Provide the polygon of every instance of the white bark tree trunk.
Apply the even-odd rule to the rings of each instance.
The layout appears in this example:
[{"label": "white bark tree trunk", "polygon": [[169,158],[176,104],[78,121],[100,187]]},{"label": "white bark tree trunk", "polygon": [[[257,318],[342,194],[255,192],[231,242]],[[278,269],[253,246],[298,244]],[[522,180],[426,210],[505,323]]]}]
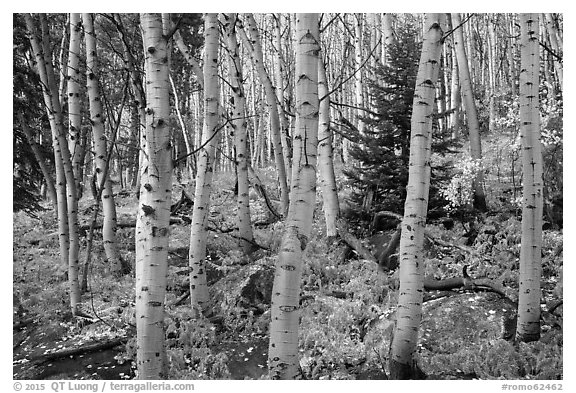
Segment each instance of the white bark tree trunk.
[{"label": "white bark tree trunk", "polygon": [[137,335],[137,363],[139,379],[167,379],[167,366],[164,342],[164,311],[165,301],[171,196],[171,180],[172,168],[169,118],[170,114],[169,93],[170,89],[166,38],[162,32],[161,14],[141,14],[144,50],[146,55],[146,142],[144,154],[146,158],[141,174],[141,186],[137,218],[136,237],[136,313]]},{"label": "white bark tree trunk", "polygon": [[197,171],[191,228],[189,258],[191,304],[197,316],[203,311],[208,299],[208,290],[206,276],[206,252],[207,234],[206,223],[210,208],[209,204],[216,145],[218,141],[214,134],[218,132],[220,111],[219,96],[218,69],[218,55],[219,35],[217,13],[207,13],[204,21],[205,31],[204,68],[204,128],[202,134],[202,148],[197,159]]},{"label": "white bark tree trunk", "polygon": [[42,86],[44,101],[52,133],[56,172],[58,207],[59,240],[62,264],[68,266],[71,312],[76,315],[80,301],[80,291],[78,277],[78,265],[79,241],[77,211],[78,205],[73,168],[64,125],[59,93],[52,64],[48,35],[48,27],[45,14],[40,14],[42,38],[38,39],[33,19],[30,14],[26,14],[25,19]]},{"label": "white bark tree trunk", "polygon": [[409,168],[409,176],[400,244],[400,286],[395,330],[391,348],[390,371],[392,379],[409,379],[413,377],[414,369],[414,355],[417,346],[418,332],[422,317],[424,259],[423,255],[424,233],[426,221],[431,168],[430,164],[432,133],[432,115],[434,106],[435,90],[439,74],[444,14],[426,14],[425,23],[425,33],[415,89],[411,125],[411,134]]},{"label": "white bark tree trunk", "polygon": [[328,89],[325,66],[322,58],[319,58],[318,93],[319,97],[323,97],[319,104],[318,156],[319,177],[323,200],[323,207],[326,225],[326,236],[329,238],[338,236],[336,221],[339,215],[339,203],[334,170],[333,155],[333,134],[330,125],[330,97],[326,96]]},{"label": "white bark tree trunk", "polygon": [[539,29],[538,14],[520,14],[521,34],[520,104],[520,115],[522,150],[523,178],[523,199],[519,289],[517,329],[516,334],[517,339],[525,342],[538,340],[540,336],[541,262],[543,194],[542,158],[540,135],[539,90]]},{"label": "white bark tree trunk", "polygon": [[[451,15],[454,32],[454,44],[456,49],[460,84],[466,113],[470,144],[470,149],[471,157],[476,160],[480,160],[482,156],[479,121],[473,94],[472,84],[462,31],[464,26],[461,26],[461,19],[459,13],[452,13]],[[480,170],[474,181],[474,207],[480,210],[486,210],[486,200],[483,188],[483,174]]]},{"label": "white bark tree trunk", "polygon": [[318,91],[319,35],[318,14],[297,14],[296,30],[296,127],[294,138],[294,156],[291,186],[291,201],[276,267],[272,298],[269,355],[269,372],[272,379],[295,379],[299,372],[298,343],[300,278],[302,271],[302,256],[308,242],[311,230],[315,201],[316,179],[316,162],[319,102]]},{"label": "white bark tree trunk", "polygon": [[281,137],[279,111],[275,90],[268,73],[265,68],[261,41],[256,23],[252,14],[246,14],[246,17],[251,36],[249,40],[242,27],[238,32],[243,42],[250,52],[252,62],[257,71],[261,82],[264,88],[266,102],[270,116],[270,121],[271,125],[270,129],[271,141],[273,145],[274,157],[275,162],[278,173],[278,178],[280,189],[280,196],[282,212],[285,216],[288,210],[289,196],[287,174],[283,150],[288,147],[282,145],[283,138]]},{"label": "white bark tree trunk", "polygon": [[117,246],[116,237],[117,225],[116,208],[113,193],[112,184],[109,178],[104,179],[106,165],[109,158],[104,123],[104,114],[99,85],[99,71],[97,57],[96,36],[92,14],[84,13],[82,17],[84,27],[86,48],[86,64],[87,88],[90,105],[90,118],[94,143],[97,185],[104,187],[102,194],[103,230],[102,228],[105,254],[112,271],[116,274],[125,273]]},{"label": "white bark tree trunk", "polygon": [[236,36],[235,27],[237,18],[236,14],[230,13],[224,17],[224,24],[229,55],[229,65],[228,69],[230,86],[232,93],[233,110],[231,114],[235,145],[235,155],[237,174],[237,222],[238,226],[237,235],[239,239],[240,246],[244,253],[249,254],[254,250],[254,245],[250,214],[249,195],[247,137],[246,100],[243,83],[243,70]]}]

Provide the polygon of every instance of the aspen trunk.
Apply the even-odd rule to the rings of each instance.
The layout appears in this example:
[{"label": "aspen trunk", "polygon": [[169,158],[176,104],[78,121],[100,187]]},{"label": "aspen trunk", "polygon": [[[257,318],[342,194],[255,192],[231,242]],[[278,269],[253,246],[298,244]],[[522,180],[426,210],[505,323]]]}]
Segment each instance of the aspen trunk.
[{"label": "aspen trunk", "polygon": [[287,177],[288,188],[290,185],[290,177],[292,165],[292,150],[290,134],[290,126],[284,108],[284,84],[283,71],[281,30],[281,20],[282,14],[278,14],[275,23],[275,37],[276,50],[274,59],[276,65],[275,70],[276,96],[277,94],[279,116],[281,129],[281,142],[283,149],[283,153]]},{"label": "aspen trunk", "polygon": [[435,94],[435,87],[438,79],[443,30],[442,30],[444,14],[426,14],[425,23],[425,33],[415,89],[411,125],[411,136],[407,192],[400,244],[400,286],[395,330],[391,348],[390,371],[392,379],[411,379],[414,373],[414,355],[417,346],[418,332],[422,317],[423,281],[424,263],[423,248],[431,170],[430,164],[432,133],[432,116]]},{"label": "aspen trunk", "polygon": [[245,45],[249,49],[252,62],[257,71],[259,77],[264,89],[266,102],[270,116],[270,140],[273,145],[274,158],[278,174],[278,178],[280,189],[280,197],[282,212],[285,216],[288,210],[289,198],[287,176],[282,143],[282,139],[280,131],[280,120],[278,112],[279,110],[275,90],[268,73],[265,68],[261,41],[256,23],[252,14],[246,14],[246,18],[248,23],[252,39],[248,39],[244,30],[239,28],[239,34]]},{"label": "aspen trunk", "polygon": [[330,126],[330,97],[325,95],[328,94],[328,89],[325,66],[323,60],[319,57],[318,93],[319,97],[323,97],[319,104],[318,156],[318,162],[320,178],[320,183],[323,200],[323,207],[326,224],[326,236],[330,238],[338,235],[336,221],[339,215],[339,203],[333,163],[333,135]]},{"label": "aspen trunk", "polygon": [[38,145],[30,128],[28,125],[27,121],[22,113],[19,113],[18,116],[21,127],[26,137],[40,168],[43,175],[47,190],[48,197],[49,197],[56,212],[58,212],[58,199],[56,193],[56,189],[54,184],[54,180],[46,163]]},{"label": "aspen trunk", "polygon": [[250,216],[249,195],[248,168],[247,136],[246,101],[243,84],[243,72],[235,30],[237,16],[231,13],[226,15],[224,23],[228,49],[229,53],[229,81],[232,93],[232,100],[233,104],[232,115],[232,125],[234,136],[236,156],[237,182],[237,221],[238,227],[237,234],[240,240],[240,247],[246,254],[250,254],[254,249],[253,235]]},{"label": "aspen trunk", "polygon": [[81,73],[79,67],[82,23],[79,13],[70,13],[70,39],[67,71],[68,85],[69,140],[69,149],[71,154],[74,174],[76,180],[75,185],[79,195],[82,189],[82,169],[84,154],[81,138],[81,127],[82,123],[80,93],[80,81]]},{"label": "aspen trunk", "polygon": [[523,176],[523,194],[522,227],[519,284],[518,316],[516,338],[525,342],[538,340],[540,336],[540,305],[541,291],[540,286],[541,266],[542,226],[543,202],[542,158],[540,136],[539,91],[539,29],[538,14],[520,14],[521,34],[520,106],[520,115],[522,150]]},{"label": "aspen trunk", "polygon": [[146,92],[146,138],[145,155],[147,159],[141,174],[141,186],[136,229],[136,313],[137,335],[137,366],[139,379],[167,379],[167,366],[164,342],[164,309],[165,301],[171,196],[171,178],[172,168],[169,117],[170,113],[169,98],[169,73],[166,37],[162,33],[161,14],[140,14],[144,48],[146,56],[146,75],[147,79]]},{"label": "aspen trunk", "polygon": [[[456,50],[459,74],[459,78],[467,119],[470,144],[470,149],[471,157],[476,160],[480,160],[482,156],[479,122],[473,94],[471,76],[469,70],[465,47],[464,44],[460,15],[457,13],[451,13],[453,27],[457,30],[454,31],[454,43]],[[483,188],[483,174],[480,170],[474,181],[474,207],[483,211],[487,210],[485,194]]]},{"label": "aspen trunk", "polygon": [[302,270],[302,255],[307,245],[311,230],[315,200],[316,180],[316,159],[319,103],[318,88],[319,38],[318,21],[318,14],[297,14],[296,29],[296,128],[294,138],[294,156],[291,186],[291,202],[277,262],[273,288],[271,315],[269,357],[269,370],[272,379],[295,379],[299,373],[298,348],[299,306],[300,282]]},{"label": "aspen trunk", "polygon": [[382,62],[385,66],[388,62],[387,57],[388,57],[387,52],[387,47],[396,41],[392,25],[392,21],[391,14],[387,13],[382,16],[383,41],[382,44],[383,48],[382,55]]},{"label": "aspen trunk", "polygon": [[128,268],[124,267],[117,247],[116,238],[117,225],[116,208],[113,193],[112,185],[109,178],[104,179],[104,169],[109,158],[104,125],[104,114],[99,85],[99,71],[97,59],[96,36],[92,14],[84,13],[82,17],[85,32],[87,89],[90,105],[90,118],[94,143],[97,184],[103,187],[102,198],[103,226],[102,230],[105,254],[112,270],[117,274],[127,273]]},{"label": "aspen trunk", "polygon": [[356,112],[356,125],[360,133],[363,134],[365,130],[365,126],[364,122],[360,117],[365,115],[361,109],[364,107],[363,90],[363,69],[361,69],[363,62],[363,53],[362,49],[363,43],[363,33],[362,29],[363,25],[362,14],[355,14],[355,37],[354,41],[355,51],[355,67],[357,70],[354,80],[355,80],[355,106],[357,107]]},{"label": "aspen trunk", "polygon": [[[555,54],[562,57],[562,40],[559,36],[558,31],[555,26],[553,19],[552,14],[546,12],[545,17],[546,27],[549,33],[550,43]],[[563,67],[562,62],[560,62],[557,57],[553,57],[553,62],[556,73],[560,87],[560,91],[563,91]]]},{"label": "aspen trunk", "polygon": [[202,134],[202,143],[204,147],[200,150],[198,159],[193,212],[192,216],[189,255],[191,304],[197,316],[203,311],[208,298],[208,290],[206,276],[206,250],[207,236],[206,223],[210,208],[209,201],[211,191],[213,168],[215,161],[215,149],[218,141],[214,134],[218,132],[220,107],[219,100],[218,66],[217,68],[219,36],[217,14],[209,13],[205,15],[204,24],[205,28],[204,71],[204,128]]},{"label": "aspen trunk", "polygon": [[68,266],[70,293],[70,303],[72,314],[76,315],[80,301],[80,291],[78,279],[78,265],[79,243],[77,212],[77,197],[73,169],[64,126],[59,93],[51,60],[52,56],[50,50],[48,34],[48,27],[45,14],[40,14],[42,37],[40,41],[37,37],[33,19],[29,13],[25,17],[30,40],[41,82],[44,101],[52,133],[56,172],[58,211],[59,239],[62,265]]}]

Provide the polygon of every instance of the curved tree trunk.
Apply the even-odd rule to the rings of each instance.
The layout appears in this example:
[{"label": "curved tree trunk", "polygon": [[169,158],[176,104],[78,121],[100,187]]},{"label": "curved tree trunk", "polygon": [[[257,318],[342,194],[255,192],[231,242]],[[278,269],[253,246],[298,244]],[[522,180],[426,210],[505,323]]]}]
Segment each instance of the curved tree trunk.
[{"label": "curved tree trunk", "polygon": [[[460,15],[452,12],[451,17],[454,30],[454,43],[456,50],[459,74],[459,80],[465,108],[467,120],[470,144],[470,149],[471,157],[475,160],[480,160],[482,156],[479,122],[472,89],[472,84],[464,42]],[[483,211],[487,210],[485,195],[483,188],[483,173],[480,171],[474,181],[474,207]]]},{"label": "curved tree trunk", "polygon": [[254,250],[254,245],[250,214],[249,195],[248,166],[247,136],[246,99],[243,84],[243,72],[235,30],[237,18],[236,14],[231,13],[226,14],[224,24],[229,54],[229,82],[231,87],[233,107],[231,116],[235,142],[237,177],[237,221],[238,227],[237,234],[240,240],[240,246],[244,253],[249,254]]},{"label": "curved tree trunk", "polygon": [[307,245],[311,230],[315,202],[316,180],[316,159],[319,103],[318,90],[319,37],[318,14],[297,14],[296,29],[296,128],[294,138],[294,157],[291,190],[291,201],[276,267],[273,288],[271,311],[269,358],[269,371],[272,379],[295,379],[299,373],[298,346],[299,307],[300,282],[302,270],[302,255]]},{"label": "curved tree trunk", "polygon": [[137,335],[137,366],[139,379],[167,379],[167,366],[164,342],[164,309],[165,301],[171,196],[171,181],[172,167],[169,118],[170,114],[169,97],[169,71],[167,59],[167,43],[162,31],[161,14],[141,14],[141,22],[144,48],[146,55],[146,75],[147,79],[146,92],[146,144],[145,148],[146,164],[142,171],[141,186],[136,229],[136,313]]},{"label": "curved tree trunk", "polygon": [[[261,41],[256,23],[252,14],[245,14],[251,34],[250,40],[243,29],[239,29],[239,34],[245,45],[248,48],[253,65],[256,69],[261,82],[264,88],[265,96],[270,116],[270,129],[271,141],[273,145],[274,157],[278,173],[278,178],[280,189],[280,197],[283,215],[287,214],[289,202],[289,195],[286,169],[283,150],[287,146],[282,146],[282,139],[280,129],[280,121],[275,90],[268,73],[265,68]],[[239,27],[243,26],[240,23]]]},{"label": "curved tree trunk", "polygon": [[219,35],[217,14],[208,12],[205,16],[204,24],[205,28],[204,71],[204,128],[202,134],[202,143],[204,147],[200,150],[197,162],[197,171],[191,228],[189,258],[191,303],[197,316],[203,311],[208,299],[208,291],[205,266],[206,260],[206,250],[207,236],[206,223],[209,212],[209,205],[213,168],[215,160],[215,148],[218,141],[214,134],[218,132],[220,108],[219,99],[218,66],[218,55]]},{"label": "curved tree trunk", "polygon": [[78,265],[79,243],[77,211],[77,198],[74,174],[64,126],[59,93],[56,84],[54,72],[51,60],[51,55],[48,36],[48,27],[45,14],[40,14],[40,18],[42,34],[42,40],[38,39],[31,14],[26,14],[25,19],[30,36],[30,40],[42,84],[42,88],[47,114],[52,132],[56,171],[58,210],[59,240],[60,244],[61,260],[63,264],[68,266],[71,310],[74,316],[77,312],[80,301],[80,292],[78,278]]},{"label": "curved tree trunk", "polygon": [[105,254],[112,271],[119,275],[130,269],[124,267],[117,247],[116,236],[116,222],[117,222],[115,201],[114,201],[112,185],[109,178],[104,179],[104,169],[109,158],[104,125],[104,114],[99,85],[99,70],[97,60],[96,38],[92,14],[86,13],[82,15],[85,34],[86,50],[86,60],[87,88],[90,105],[90,119],[94,143],[97,184],[104,187],[102,194],[103,230],[103,238]]},{"label": "curved tree trunk", "polygon": [[391,350],[390,371],[392,379],[410,379],[414,377],[414,357],[422,314],[424,258],[423,249],[431,169],[430,164],[432,133],[432,114],[434,105],[435,89],[439,74],[444,14],[426,14],[423,47],[416,82],[411,123],[411,136],[409,166],[409,176],[400,244],[400,284],[396,324]]},{"label": "curved tree trunk", "polygon": [[539,29],[538,14],[520,14],[521,34],[520,106],[520,114],[522,149],[523,177],[523,195],[522,228],[519,283],[518,319],[516,336],[519,341],[534,341],[540,338],[540,305],[541,291],[540,287],[541,269],[542,224],[543,202],[542,157],[540,142],[539,85]]},{"label": "curved tree trunk", "polygon": [[339,203],[334,170],[332,141],[333,137],[330,127],[330,99],[327,95],[328,91],[326,72],[323,60],[319,57],[318,80],[318,93],[319,97],[323,97],[319,104],[318,154],[318,163],[320,178],[320,183],[323,200],[323,207],[326,225],[326,236],[329,238],[337,236],[338,232],[336,222],[339,215]]}]

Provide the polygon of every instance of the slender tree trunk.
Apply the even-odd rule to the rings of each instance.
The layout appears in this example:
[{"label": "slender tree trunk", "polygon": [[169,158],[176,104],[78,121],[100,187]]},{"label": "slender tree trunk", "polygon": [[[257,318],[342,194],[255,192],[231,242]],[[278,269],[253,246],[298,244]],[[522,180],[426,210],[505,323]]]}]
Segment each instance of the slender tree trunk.
[{"label": "slender tree trunk", "polygon": [[355,67],[357,70],[354,80],[355,80],[355,105],[358,109],[356,115],[356,125],[361,134],[363,134],[365,130],[365,122],[359,117],[364,116],[364,112],[361,110],[364,106],[363,91],[363,69],[360,69],[363,63],[363,53],[362,49],[363,43],[363,14],[355,14],[355,36],[354,40],[355,56]]},{"label": "slender tree trunk", "polygon": [[78,199],[81,199],[82,189],[82,170],[84,154],[83,147],[81,141],[82,133],[81,129],[82,121],[80,93],[80,83],[81,73],[79,67],[82,24],[79,13],[70,13],[70,38],[67,73],[68,85],[69,140],[69,149],[72,157],[73,169],[76,181],[75,186],[78,193]]},{"label": "slender tree trunk", "polygon": [[80,292],[78,278],[78,265],[79,243],[77,211],[77,197],[73,169],[64,126],[59,93],[51,60],[52,58],[50,50],[48,34],[48,26],[45,13],[40,15],[42,38],[39,42],[31,14],[26,14],[25,17],[31,43],[40,76],[45,104],[53,136],[53,146],[55,158],[57,184],[58,214],[60,241],[61,260],[68,268],[70,291],[70,302],[72,314],[76,315],[80,301]]},{"label": "slender tree trunk", "polygon": [[518,91],[516,83],[516,80],[518,80],[516,68],[515,53],[515,44],[516,34],[514,31],[515,20],[514,19],[514,14],[512,14],[509,21],[508,26],[508,34],[510,38],[509,42],[508,53],[508,61],[510,70],[510,74],[511,78],[509,78],[511,85],[511,92],[512,96],[518,96]]},{"label": "slender tree trunk", "polygon": [[384,38],[382,44],[384,49],[382,52],[382,63],[386,65],[388,62],[388,52],[387,48],[396,41],[392,25],[392,19],[390,13],[385,13],[382,18],[383,38]]},{"label": "slender tree trunk", "polygon": [[539,93],[539,27],[538,14],[520,14],[521,34],[520,108],[523,174],[523,194],[522,227],[519,286],[518,316],[516,338],[525,342],[538,340],[540,336],[541,259],[543,199],[542,158],[540,135]]},{"label": "slender tree trunk", "polygon": [[302,270],[302,257],[310,236],[315,200],[316,178],[316,159],[319,103],[318,88],[319,41],[318,14],[297,14],[296,26],[296,75],[298,75],[296,86],[296,129],[294,137],[294,157],[291,187],[291,202],[277,262],[272,294],[269,358],[270,376],[274,379],[295,379],[299,373],[298,346],[299,308],[300,281]]},{"label": "slender tree trunk", "polygon": [[489,83],[487,87],[487,94],[489,98],[489,132],[492,133],[495,131],[496,123],[496,104],[495,100],[496,92],[496,52],[497,54],[496,41],[495,26],[497,22],[495,15],[494,17],[488,20],[488,44],[487,48],[488,58],[488,69]]},{"label": "slender tree trunk", "polygon": [[126,273],[128,268],[124,267],[117,247],[116,236],[117,227],[116,208],[113,193],[112,184],[109,177],[103,181],[104,169],[109,158],[106,139],[104,121],[104,114],[99,85],[99,71],[97,59],[96,36],[92,14],[84,13],[82,17],[84,27],[86,47],[87,87],[90,104],[90,119],[92,126],[92,132],[94,140],[97,185],[104,184],[104,190],[102,194],[103,228],[103,238],[105,254],[113,272],[120,274]]},{"label": "slender tree trunk", "polygon": [[218,69],[218,54],[219,36],[217,14],[209,13],[204,16],[205,33],[204,66],[204,128],[202,134],[202,143],[204,147],[200,150],[197,162],[197,173],[195,187],[194,205],[192,217],[189,255],[191,304],[194,310],[195,315],[199,316],[208,301],[208,292],[206,276],[206,254],[207,232],[206,225],[210,207],[209,202],[212,184],[212,175],[215,162],[215,149],[219,139],[214,136],[218,132],[220,111],[219,96]]},{"label": "slender tree trunk", "polygon": [[167,40],[162,31],[161,14],[140,14],[144,48],[146,56],[146,75],[147,79],[146,92],[146,139],[145,154],[147,158],[142,173],[136,232],[136,313],[137,335],[137,366],[139,379],[166,379],[168,368],[164,343],[164,312],[167,277],[167,265],[171,195],[171,179],[172,167],[169,120],[170,113],[169,94],[169,69],[167,59]]},{"label": "slender tree trunk", "polygon": [[432,130],[432,113],[434,105],[435,87],[438,79],[443,30],[442,30],[444,14],[426,14],[425,23],[425,33],[416,84],[411,123],[411,136],[409,166],[409,176],[400,244],[400,286],[395,330],[391,348],[390,371],[392,379],[410,379],[414,377],[415,364],[414,355],[417,345],[419,327],[421,322],[422,314],[424,260],[423,249],[431,169],[430,165]]},{"label": "slender tree trunk", "polygon": [[191,152],[193,151],[193,147],[190,134],[186,127],[186,122],[185,122],[180,109],[180,103],[174,82],[172,77],[169,78],[174,100],[174,105],[178,120],[182,133],[185,144],[186,150],[186,167],[191,174],[192,172],[192,158]]},{"label": "slender tree trunk", "polygon": [[274,59],[276,65],[275,70],[276,96],[277,94],[279,116],[281,129],[281,143],[283,147],[283,153],[287,177],[288,188],[290,186],[290,177],[292,165],[292,150],[290,134],[290,126],[284,108],[284,85],[283,70],[282,53],[281,49],[282,45],[281,34],[281,22],[282,14],[278,14],[275,21],[275,40],[276,50]]},{"label": "slender tree trunk", "polygon": [[[558,31],[555,26],[553,19],[552,14],[546,12],[545,17],[546,27],[548,31],[551,45],[553,50],[555,54],[562,58],[562,41],[563,40],[559,39]],[[553,60],[554,67],[557,75],[560,89],[560,91],[563,91],[563,67],[562,62],[559,61],[558,58],[554,57]]]},{"label": "slender tree trunk", "polygon": [[[246,14],[246,17],[252,38],[249,40],[243,28],[239,29],[239,34],[245,45],[249,50],[251,54],[251,60],[258,73],[260,80],[263,85],[271,123],[270,132],[274,153],[274,157],[278,173],[278,179],[280,187],[280,192],[281,208],[284,215],[288,212],[289,198],[287,175],[284,159],[282,140],[280,130],[280,122],[276,95],[275,90],[268,73],[265,68],[261,41],[256,23],[252,14]],[[240,23],[238,27],[242,27]]]},{"label": "slender tree trunk", "polygon": [[[455,29],[454,36],[457,57],[460,83],[467,119],[470,144],[470,149],[471,157],[475,160],[481,160],[482,156],[479,122],[473,94],[472,85],[464,43],[460,15],[457,13],[452,13],[452,23]],[[474,181],[474,207],[482,211],[487,209],[485,194],[483,188],[483,174],[480,170]]]},{"label": "slender tree trunk", "polygon": [[27,122],[22,113],[18,113],[21,127],[29,143],[35,157],[38,163],[44,178],[44,181],[46,185],[48,195],[56,212],[58,211],[58,199],[56,193],[56,189],[54,184],[54,180],[46,163],[38,145]]},{"label": "slender tree trunk", "polygon": [[238,186],[237,191],[237,221],[238,227],[237,234],[240,240],[240,247],[247,254],[254,252],[254,243],[250,216],[248,170],[247,134],[246,101],[243,84],[243,72],[235,30],[237,18],[236,14],[230,13],[226,14],[224,24],[229,55],[229,80],[232,96],[233,107],[231,116],[233,120],[232,125],[235,141],[237,181]]},{"label": "slender tree trunk", "polygon": [[319,58],[318,93],[319,97],[323,97],[319,104],[318,154],[318,162],[323,202],[323,207],[326,224],[326,235],[329,239],[338,235],[336,221],[339,215],[339,203],[333,163],[333,147],[332,143],[333,137],[332,131],[330,128],[330,97],[325,95],[328,94],[328,89],[325,66],[322,58]]}]

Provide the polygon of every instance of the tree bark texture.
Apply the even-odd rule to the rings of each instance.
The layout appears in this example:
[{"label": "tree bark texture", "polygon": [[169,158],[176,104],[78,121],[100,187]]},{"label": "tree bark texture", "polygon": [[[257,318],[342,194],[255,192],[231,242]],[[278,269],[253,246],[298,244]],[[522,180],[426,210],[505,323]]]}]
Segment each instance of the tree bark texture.
[{"label": "tree bark texture", "polygon": [[141,175],[141,186],[137,218],[136,237],[136,314],[137,336],[137,366],[139,379],[167,379],[167,366],[164,342],[164,311],[165,301],[171,196],[171,177],[172,167],[169,118],[170,114],[169,93],[170,89],[166,38],[162,32],[161,14],[145,14],[140,16],[143,35],[144,50],[146,57],[146,143],[144,151],[146,158]]},{"label": "tree bark texture", "polygon": [[79,193],[82,188],[82,182],[84,154],[81,138],[82,134],[81,128],[82,122],[80,91],[80,82],[81,74],[79,66],[80,58],[80,51],[82,24],[80,14],[76,13],[70,13],[70,38],[68,60],[67,74],[68,84],[67,84],[69,127],[68,145],[71,154],[74,174],[76,181],[76,188]]},{"label": "tree bark texture", "polygon": [[121,258],[118,249],[116,239],[116,226],[117,218],[112,186],[109,176],[104,179],[104,174],[108,159],[107,139],[105,134],[104,115],[101,93],[99,86],[99,72],[97,56],[96,37],[93,15],[86,13],[82,15],[85,34],[86,50],[86,64],[87,88],[90,105],[90,118],[94,143],[97,185],[103,185],[102,200],[102,210],[104,218],[103,227],[103,238],[105,254],[112,271],[118,274],[122,274],[123,270]]},{"label": "tree bark texture", "polygon": [[276,265],[272,297],[269,356],[269,371],[272,379],[295,379],[299,372],[298,347],[299,307],[300,282],[302,270],[302,257],[310,236],[315,202],[316,182],[316,161],[319,101],[318,92],[319,30],[318,25],[318,14],[296,14],[296,126],[294,138],[294,156],[291,186],[290,205]]},{"label": "tree bark texture", "polygon": [[432,118],[434,105],[435,89],[439,74],[444,14],[426,14],[425,23],[425,33],[417,77],[413,105],[409,166],[409,176],[400,244],[400,284],[396,327],[391,348],[390,371],[392,379],[409,379],[414,377],[414,354],[417,346],[418,332],[422,317],[423,283],[424,262],[423,249],[431,169],[430,164],[432,133]]},{"label": "tree bark texture", "polygon": [[237,177],[237,222],[238,226],[237,235],[240,240],[240,247],[246,254],[250,254],[254,250],[254,245],[250,214],[249,195],[248,166],[247,135],[246,102],[243,83],[243,70],[239,52],[235,29],[237,18],[236,14],[230,13],[225,16],[225,20],[224,24],[229,54],[229,81],[232,93],[232,98],[233,106],[231,114],[235,145],[235,157]]},{"label": "tree bark texture", "polygon": [[191,304],[197,315],[203,311],[208,299],[208,291],[205,268],[207,235],[206,226],[210,207],[209,202],[212,184],[213,167],[215,162],[215,149],[218,141],[214,134],[218,132],[220,108],[219,99],[218,66],[218,55],[219,35],[217,14],[211,13],[205,15],[204,86],[204,128],[202,134],[202,143],[203,147],[199,152],[199,156],[197,160],[197,170],[191,228],[189,258],[190,276]]},{"label": "tree bark texture", "polygon": [[323,203],[323,207],[326,225],[326,235],[328,238],[337,236],[338,232],[336,221],[339,215],[339,203],[334,170],[333,155],[333,135],[330,126],[330,97],[326,96],[328,89],[325,66],[322,58],[319,58],[318,92],[319,97],[323,97],[319,104],[318,154],[318,162]]},{"label": "tree bark texture", "polygon": [[539,29],[538,14],[520,14],[521,34],[520,104],[520,112],[523,176],[523,199],[519,286],[518,317],[516,337],[522,341],[534,341],[540,338],[540,305],[541,291],[540,287],[541,265],[543,197],[542,156],[540,140],[539,83]]}]

